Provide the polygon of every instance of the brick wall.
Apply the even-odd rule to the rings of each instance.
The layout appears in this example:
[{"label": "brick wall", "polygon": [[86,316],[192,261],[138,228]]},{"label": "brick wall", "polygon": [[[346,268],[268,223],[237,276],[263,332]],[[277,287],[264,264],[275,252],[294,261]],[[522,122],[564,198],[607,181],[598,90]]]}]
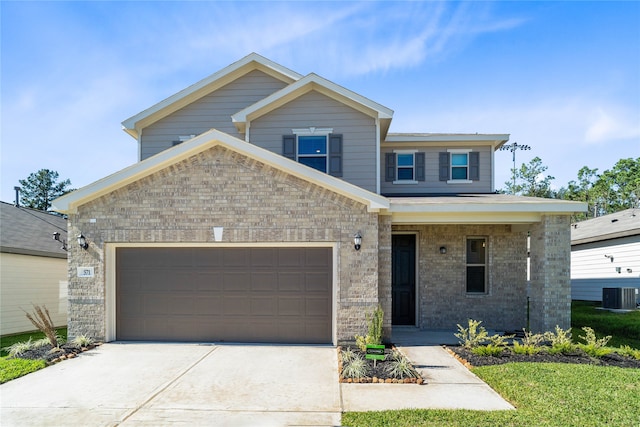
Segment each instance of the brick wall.
[{"label": "brick wall", "polygon": [[545,215],[540,223],[534,224],[531,230],[531,292],[531,329],[535,332],[553,331],[556,326],[566,329],[570,328],[571,316],[571,293],[570,270],[571,249],[570,244],[570,217],[566,215]]},{"label": "brick wall", "polygon": [[[347,340],[366,331],[365,313],[372,310],[378,303],[378,214],[368,212],[362,204],[225,148],[219,146],[207,150],[103,196],[80,207],[77,213],[69,216],[69,236],[83,232],[91,246],[85,251],[72,244],[69,254],[69,336],[84,334],[100,339],[105,339],[107,306],[105,271],[111,261],[105,258],[105,244],[130,243],[200,243],[213,242],[213,226],[224,226],[223,243],[274,242],[336,242],[338,251],[337,304],[337,319],[338,341]],[[94,278],[78,278],[76,272],[79,266],[95,268]],[[353,234],[359,230],[363,237],[362,249],[356,252],[353,247]]]},{"label": "brick wall", "polygon": [[[501,330],[512,330],[524,328],[526,324],[526,261],[527,257],[526,232],[514,232],[510,225],[393,225],[393,232],[417,232],[418,252],[418,327],[425,329],[456,329],[456,324],[466,325],[469,318],[482,321],[486,328]],[[466,293],[466,245],[465,240],[467,236],[486,237],[488,246],[487,259],[487,281],[488,293],[484,295],[472,295]],[[441,254],[439,249],[442,245],[447,248],[447,254]]]}]

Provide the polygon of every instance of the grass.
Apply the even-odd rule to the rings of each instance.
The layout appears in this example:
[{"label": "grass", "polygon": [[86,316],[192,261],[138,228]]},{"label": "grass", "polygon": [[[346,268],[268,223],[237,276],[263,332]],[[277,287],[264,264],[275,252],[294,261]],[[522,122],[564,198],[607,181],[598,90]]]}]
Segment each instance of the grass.
[{"label": "grass", "polygon": [[[46,367],[46,363],[42,360],[29,360],[17,358],[9,360],[7,348],[17,343],[23,343],[30,340],[35,342],[46,338],[44,334],[40,332],[29,332],[22,334],[4,336],[0,337],[0,384],[4,383],[13,379],[17,378]],[[67,328],[59,328],[56,333],[65,340],[67,336]]]},{"label": "grass", "polygon": [[[603,425],[640,426],[640,370],[588,365],[544,363],[511,363],[507,364],[472,368],[473,372],[486,382],[502,396],[516,407],[516,411],[424,410],[411,410],[344,413],[341,423],[346,426],[478,426],[542,426],[599,426]],[[601,304],[596,302],[574,301],[572,305],[572,335],[575,339],[586,332],[580,328],[587,326],[593,328],[597,337],[613,336],[607,345],[616,347],[627,346],[640,350],[640,311],[628,313],[614,313],[596,309]]]},{"label": "grass", "polygon": [[0,357],[0,384],[4,383],[13,379],[17,378],[46,367],[46,363],[42,360],[11,359],[4,357]]},{"label": "grass", "polygon": [[613,336],[607,345],[614,347],[620,347],[624,345],[628,345],[633,348],[640,349],[640,310],[627,313],[616,313],[605,310],[597,309],[602,306],[599,302],[585,301],[572,301],[572,336],[577,337],[585,334],[580,328],[587,326],[593,328],[599,337],[609,335]]},{"label": "grass", "polygon": [[485,381],[516,407],[516,411],[424,410],[405,410],[357,413],[353,412],[342,415],[342,424],[346,426],[479,426],[570,426],[601,425],[634,426],[640,424],[640,370],[586,365],[531,363],[514,363],[474,368],[473,372]]},{"label": "grass", "polygon": [[[25,342],[29,340],[36,341],[46,337],[44,334],[35,330],[34,332],[30,332],[16,335],[6,335],[0,337],[0,356],[4,357],[8,355],[8,351],[4,350],[8,347],[16,343]],[[67,336],[67,327],[63,328],[58,328],[56,333],[66,341]]]}]

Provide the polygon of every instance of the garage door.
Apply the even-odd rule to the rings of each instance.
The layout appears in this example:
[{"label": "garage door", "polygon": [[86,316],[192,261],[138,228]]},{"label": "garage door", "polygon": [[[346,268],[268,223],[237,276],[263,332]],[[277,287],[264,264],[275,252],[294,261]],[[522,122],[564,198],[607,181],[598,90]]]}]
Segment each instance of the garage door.
[{"label": "garage door", "polygon": [[121,340],[199,341],[298,343],[332,343],[332,255],[331,248],[261,248],[116,248],[116,339]]}]

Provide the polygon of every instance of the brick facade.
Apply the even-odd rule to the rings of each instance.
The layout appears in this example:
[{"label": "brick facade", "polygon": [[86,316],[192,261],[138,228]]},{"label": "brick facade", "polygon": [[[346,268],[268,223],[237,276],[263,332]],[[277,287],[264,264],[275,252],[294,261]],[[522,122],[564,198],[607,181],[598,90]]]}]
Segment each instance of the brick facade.
[{"label": "brick facade", "polygon": [[571,296],[570,263],[571,252],[570,241],[570,215],[544,215],[540,223],[533,224],[531,231],[531,263],[530,267],[531,273],[531,328],[533,332],[553,331],[557,325],[564,329],[570,328],[571,318]]},{"label": "brick facade", "polygon": [[[335,314],[338,341],[351,340],[355,334],[366,332],[365,313],[371,311],[378,303],[378,266],[380,254],[378,243],[378,214],[368,212],[365,205],[218,145],[80,206],[77,213],[69,215],[69,236],[84,233],[90,245],[86,251],[70,244],[69,259],[69,337],[83,334],[105,340],[108,308],[105,270],[113,267],[104,246],[122,243],[164,244],[171,243],[209,243],[214,246],[213,227],[224,226],[223,244],[307,242],[335,244],[337,252],[336,283],[337,313]],[[94,278],[78,278],[77,267],[94,267]],[[364,236],[361,250],[354,251],[353,236],[357,230]]]},{"label": "brick facade", "polygon": [[[468,319],[482,320],[484,326],[491,329],[504,330],[522,329],[526,326],[527,272],[526,260],[527,252],[526,232],[512,231],[511,225],[393,225],[393,232],[416,233],[418,266],[417,288],[418,310],[418,326],[423,329],[444,329],[455,330],[458,323],[466,326]],[[487,295],[466,294],[466,237],[486,237],[488,246],[487,257]],[[438,249],[443,246],[447,248],[446,254],[441,254]]]}]

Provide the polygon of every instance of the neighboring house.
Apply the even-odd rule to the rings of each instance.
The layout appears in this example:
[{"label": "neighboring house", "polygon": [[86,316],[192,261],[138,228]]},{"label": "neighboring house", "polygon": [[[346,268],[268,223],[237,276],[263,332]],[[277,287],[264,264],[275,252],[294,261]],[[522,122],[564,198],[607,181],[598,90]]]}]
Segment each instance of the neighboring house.
[{"label": "neighboring house", "polygon": [[573,224],[571,228],[571,274],[572,300],[602,301],[602,288],[640,288],[640,209],[628,209],[622,211]]},{"label": "neighboring house", "polygon": [[26,318],[25,311],[33,314],[33,304],[47,307],[55,326],[65,326],[67,322],[67,291],[68,271],[67,252],[61,248],[62,243],[53,239],[53,233],[60,233],[60,240],[66,240],[67,221],[63,218],[46,212],[0,202],[0,335],[13,334],[36,330],[35,326]]},{"label": "neighboring house", "polygon": [[69,233],[87,236],[88,249],[70,246],[70,335],[82,333],[109,340],[232,341],[302,343],[337,343],[366,332],[366,317],[379,303],[385,312],[384,334],[389,339],[392,325],[451,330],[470,318],[482,320],[489,329],[516,330],[527,325],[527,234],[531,234],[530,326],[537,331],[570,326],[570,214],[587,209],[585,203],[495,194],[493,153],[509,139],[507,134],[389,133],[393,110],[314,74],[303,76],[256,54],[252,54],[123,122],[124,130],[138,141],[140,162],[54,201],[54,208],[69,215]]}]

